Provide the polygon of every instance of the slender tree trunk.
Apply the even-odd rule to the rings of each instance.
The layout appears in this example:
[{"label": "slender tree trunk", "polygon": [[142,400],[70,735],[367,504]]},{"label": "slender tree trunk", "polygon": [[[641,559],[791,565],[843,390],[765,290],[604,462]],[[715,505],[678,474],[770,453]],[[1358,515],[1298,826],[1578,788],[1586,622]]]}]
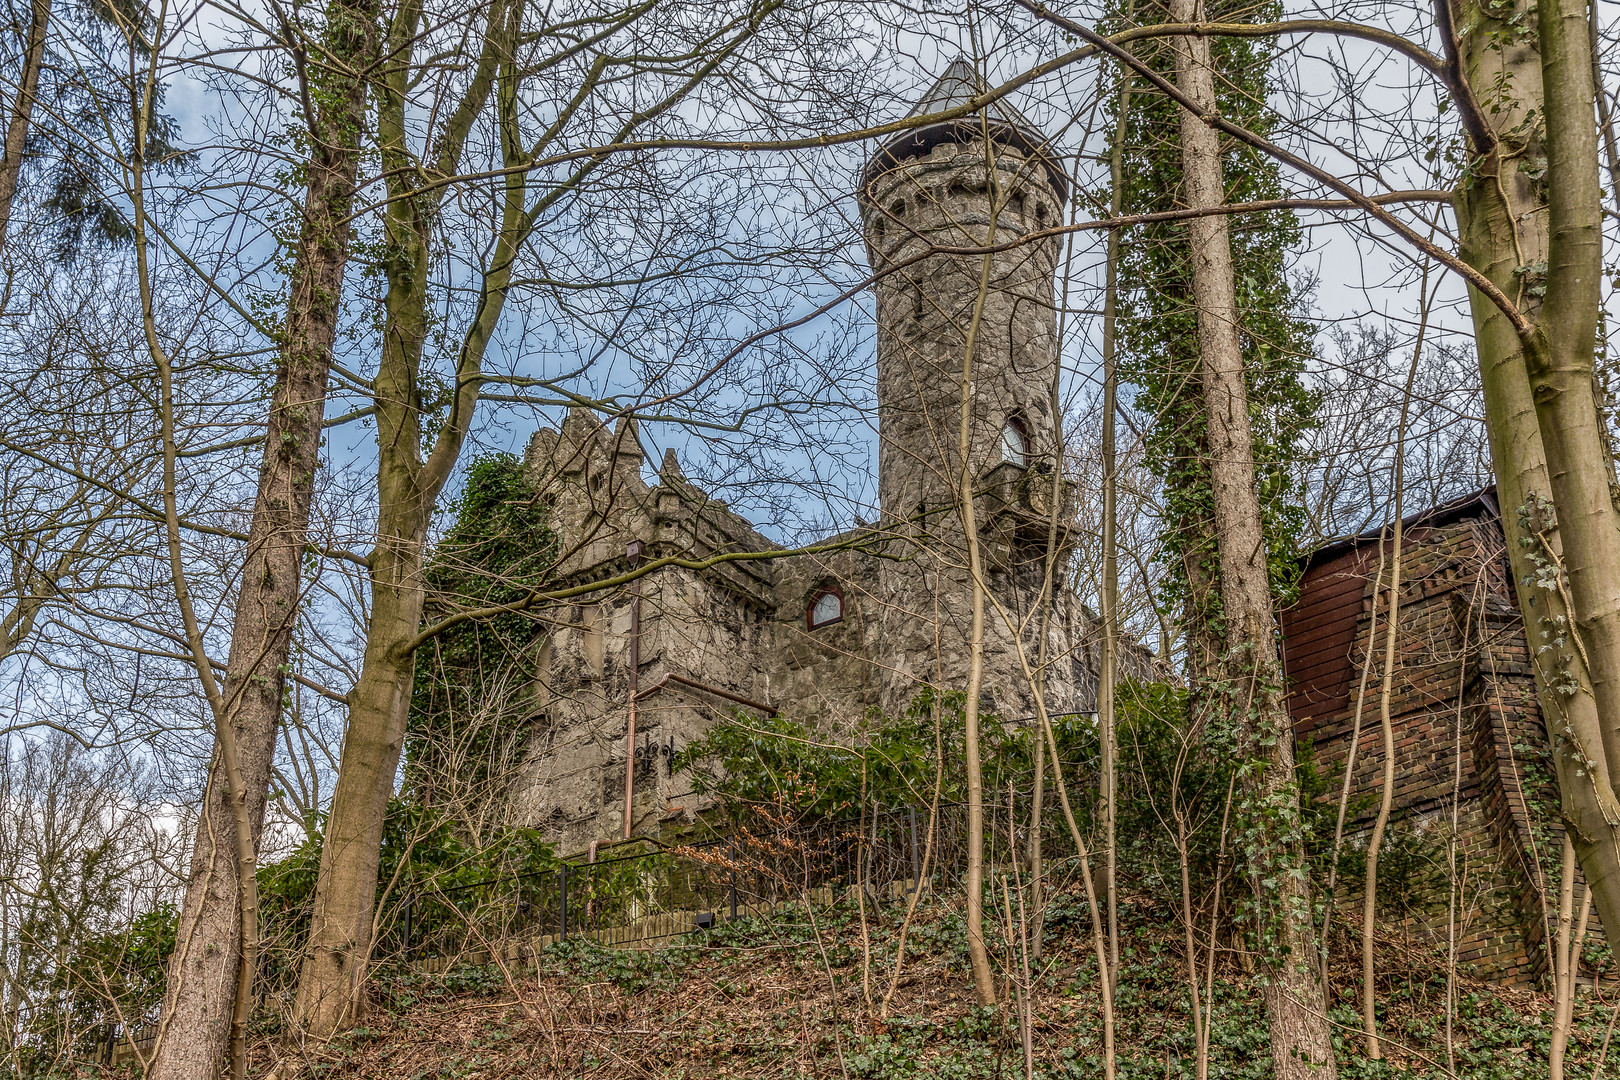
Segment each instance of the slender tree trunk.
[{"label": "slender tree trunk", "polygon": [[[1572,587],[1564,587],[1560,566],[1574,539],[1553,521],[1554,488],[1525,345],[1506,317],[1483,296],[1470,292],[1489,439],[1508,557],[1528,636],[1554,647],[1531,649],[1539,699],[1554,744],[1563,816],[1605,927],[1620,926],[1620,805],[1612,786],[1613,719],[1620,703],[1611,703],[1591,675],[1601,639],[1569,633],[1571,611],[1582,610]],[[1513,27],[1529,15],[1524,4],[1505,11],[1471,0],[1459,0],[1454,48],[1465,79],[1484,105],[1494,144],[1480,150],[1457,199],[1462,257],[1513,298],[1522,312],[1555,335],[1571,331],[1544,315],[1534,268],[1550,263],[1552,239],[1542,185],[1520,166],[1544,153],[1536,124],[1525,122],[1543,109],[1543,67],[1535,36]],[[1590,61],[1582,56],[1585,88],[1567,89],[1558,96],[1562,113],[1581,112],[1574,95],[1584,92],[1587,123],[1591,125]],[[1554,394],[1552,373],[1542,364],[1542,385]],[[1576,333],[1595,325],[1595,314],[1572,325]],[[1560,436],[1561,456],[1568,462],[1572,441]],[[1603,583],[1589,571],[1581,580],[1589,588]],[[1560,17],[1555,3],[1544,14],[1556,26]],[[1561,282],[1582,272],[1580,263],[1562,273]],[[1620,669],[1620,658],[1604,659],[1605,671]],[[1572,165],[1568,151],[1556,158],[1561,169]],[[1594,181],[1596,164],[1594,130],[1590,171]],[[1606,469],[1606,461],[1587,462],[1588,470]],[[1573,441],[1591,444],[1591,432]]]},{"label": "slender tree trunk", "polygon": [[[1354,699],[1355,706],[1337,808],[1336,821],[1325,893],[1320,935],[1321,977],[1325,999],[1331,1000],[1333,992],[1331,973],[1332,929],[1336,906],[1336,894],[1350,794],[1358,755],[1368,680],[1373,666],[1374,651],[1370,643],[1363,660]],[[1369,615],[1368,630],[1368,643],[1377,641],[1378,614],[1376,603]],[[1384,575],[1385,547],[1380,544],[1378,562],[1374,580],[1375,592]]]},{"label": "slender tree trunk", "polygon": [[[355,1017],[369,967],[382,827],[404,736],[416,651],[426,639],[422,627],[424,546],[433,508],[465,445],[484,382],[483,357],[501,319],[515,261],[537,220],[561,200],[573,196],[604,159],[587,160],[530,206],[527,163],[561,136],[573,114],[591,106],[611,59],[600,52],[571,100],[552,118],[538,144],[524,147],[518,89],[525,70],[515,56],[526,7],[523,0],[495,0],[485,8],[479,56],[455,105],[432,140],[433,160],[424,162],[410,149],[419,136],[410,99],[422,13],[420,0],[406,0],[395,15],[388,36],[392,67],[379,85],[378,140],[391,196],[384,220],[387,245],[384,344],[374,387],[378,430],[378,544],[372,563],[373,605],[361,675],[356,687],[318,875],[308,950],[301,971],[295,1009],[307,1032],[320,1039],[331,1035]],[[474,312],[461,338],[449,411],[424,461],[420,453],[423,409],[421,362],[429,324],[427,285],[432,222],[492,93],[503,167],[499,225],[492,231]],[[674,91],[625,120],[612,141],[620,141],[678,104],[759,28],[778,3],[761,3]],[[417,187],[423,174],[445,181],[426,193]],[[567,56],[583,47],[571,36],[558,38]],[[625,25],[653,11],[648,7],[626,17]]]},{"label": "slender tree trunk", "polygon": [[1580,956],[1591,911],[1592,893],[1585,889],[1578,915],[1574,905],[1576,858],[1574,847],[1566,830],[1563,846],[1557,929],[1553,969],[1555,996],[1554,1016],[1550,1033],[1549,1080],[1563,1080],[1566,1052],[1571,1032]]},{"label": "slender tree trunk", "polygon": [[[1429,264],[1425,262],[1419,284],[1420,318],[1402,400],[1395,445],[1395,458],[1389,511],[1393,520],[1390,560],[1391,570],[1386,602],[1387,619],[1379,706],[1383,761],[1379,808],[1369,840],[1364,888],[1361,942],[1363,1027],[1368,1057],[1381,1060],[1382,1052],[1377,1032],[1374,939],[1379,859],[1392,808],[1395,784],[1397,747],[1391,714],[1399,625],[1403,535],[1404,449],[1413,390],[1423,351],[1429,316]],[[1382,540],[1380,536],[1380,579],[1383,561]],[[1369,632],[1369,654],[1376,638]],[[1351,778],[1347,767],[1346,782]]]},{"label": "slender tree trunk", "polygon": [[[132,227],[145,344],[157,370],[162,454],[162,493],[170,582],[184,629],[185,640],[216,729],[215,763],[225,778],[227,803],[231,819],[235,876],[241,897],[237,909],[241,945],[236,960],[236,982],[230,1020],[230,1076],[241,1080],[246,1070],[246,1034],[257,962],[258,899],[255,875],[257,849],[254,823],[247,810],[247,791],[240,763],[241,757],[231,716],[205,647],[206,643],[190,594],[179,524],[177,463],[178,459],[176,391],[173,363],[156,325],[153,282],[149,265],[144,153],[155,100],[157,52],[149,52],[144,86],[135,98],[128,169]],[[154,27],[154,38],[162,33],[162,25]]]},{"label": "slender tree trunk", "polygon": [[[986,254],[983,259],[979,290],[965,339],[961,384],[961,404],[958,449],[959,458],[958,485],[959,512],[969,563],[971,618],[969,675],[966,692],[964,729],[967,809],[966,915],[970,963],[975,999],[982,1007],[996,1004],[995,987],[983,935],[984,841],[982,768],[979,743],[980,697],[983,675],[985,631],[984,585],[971,472],[973,380],[973,357],[992,270],[992,255]],[[994,243],[995,217],[993,213],[986,243]],[[988,174],[993,178],[996,172],[992,163]]]},{"label": "slender tree trunk", "polygon": [[17,88],[6,130],[3,151],[0,155],[0,250],[3,250],[14,200],[19,182],[27,136],[29,132],[43,63],[51,14],[51,0],[32,0],[30,7],[30,20],[22,67],[17,78]]},{"label": "slender tree trunk", "polygon": [[1592,684],[1605,722],[1602,741],[1611,772],[1620,758],[1620,525],[1611,491],[1612,471],[1594,380],[1602,266],[1601,195],[1589,35],[1585,5],[1565,0],[1543,1],[1536,6],[1541,43],[1546,130],[1548,249],[1546,292],[1539,321],[1546,347],[1528,352],[1531,385],[1542,435],[1580,646],[1586,651]]},{"label": "slender tree trunk", "polygon": [[1600,133],[1602,137],[1610,186],[1610,196],[1616,208],[1620,210],[1620,148],[1617,144],[1608,96],[1602,85],[1599,57],[1600,37],[1599,17],[1595,0],[1590,1],[1588,7],[1589,45],[1592,68],[1592,79]]},{"label": "slender tree trunk", "polygon": [[[1225,636],[1224,684],[1219,695],[1239,753],[1248,869],[1261,952],[1275,1076],[1280,1080],[1333,1077],[1335,1068],[1324,1000],[1317,976],[1316,951],[1302,839],[1299,833],[1292,727],[1284,696],[1254,460],[1248,398],[1241,354],[1232,256],[1226,217],[1214,214],[1187,224],[1202,373]],[[1215,207],[1225,202],[1218,133],[1193,113],[1182,108],[1180,130],[1186,202],[1192,208]],[[1177,41],[1177,80],[1180,91],[1203,108],[1214,110],[1215,97],[1208,38],[1187,37]],[[1171,19],[1189,23],[1203,17],[1196,0],[1174,0]]]},{"label": "slender tree trunk", "polygon": [[[405,648],[419,629],[425,597],[422,575],[425,539],[436,493],[421,489],[421,401],[415,386],[427,330],[428,224],[414,198],[391,200],[386,215],[390,254],[385,263],[387,316],[382,356],[374,382],[378,429],[378,541],[370,556],[371,608],[360,677],[350,695],[348,722],[321,855],[309,943],[299,985],[298,1014],[311,1034],[323,1038],[353,1022],[370,959],[371,926],[384,820],[402,748],[414,673],[414,652]],[[379,114],[379,136],[387,151],[392,139],[404,144],[404,62],[390,81],[401,84]],[[408,57],[413,21],[396,56]],[[398,50],[400,34],[390,35]]]},{"label": "slender tree trunk", "polygon": [[[349,73],[365,69],[375,45],[373,0],[336,0],[327,10],[326,48],[337,63],[321,64],[304,212],[291,280],[291,297],[267,425],[263,460],[235,610],[224,691],[225,720],[234,735],[241,778],[241,809],[249,819],[255,849],[262,827],[291,638],[300,598],[301,572],[321,436],[328,377],[350,237],[349,222],[365,116],[366,84]],[[148,1074],[156,1080],[214,1080],[226,1053],[238,983],[242,903],[227,763],[216,745],[177,931],[178,945],[169,965],[162,1029]]]},{"label": "slender tree trunk", "polygon": [[[1118,379],[1116,345],[1120,235],[1117,228],[1108,232],[1102,334],[1102,358],[1104,373],[1102,434],[1103,510],[1101,537],[1101,563],[1100,614],[1102,637],[1097,702],[1100,743],[1105,859],[1105,880],[1110,988],[1116,987],[1119,956],[1117,893],[1117,750],[1115,698],[1118,669],[1118,606],[1116,417]],[[1119,112],[1110,161],[1111,194],[1110,215],[1119,218],[1123,207],[1123,142],[1127,137],[1132,75],[1122,64],[1120,72]]]},{"label": "slender tree trunk", "polygon": [[[1387,618],[1380,699],[1380,727],[1383,757],[1379,807],[1368,843],[1364,888],[1361,936],[1361,1001],[1364,1039],[1368,1056],[1375,1060],[1383,1057],[1377,1031],[1374,940],[1379,857],[1392,806],[1395,783],[1396,748],[1391,711],[1399,614],[1399,597],[1403,532],[1400,517],[1399,482],[1397,478],[1390,577],[1387,591]],[[1401,450],[1401,441],[1397,439],[1397,455]]]},{"label": "slender tree trunk", "polygon": [[426,526],[412,527],[427,515],[412,513],[420,497],[398,480],[383,491],[386,520],[394,529],[374,551],[372,613],[361,677],[351,695],[349,721],[322,850],[311,937],[299,984],[298,1013],[311,1034],[323,1038],[354,1021],[370,958],[372,921],[384,820],[402,747],[414,672],[414,654],[401,651],[419,626],[424,597],[420,569]]},{"label": "slender tree trunk", "polygon": [[[383,350],[374,384],[378,435],[378,542],[371,556],[372,605],[360,678],[350,696],[350,712],[317,879],[309,943],[298,985],[296,1013],[310,1035],[325,1039],[355,1020],[369,967],[382,832],[405,734],[425,595],[423,580],[425,546],[434,506],[465,441],[480,390],[481,359],[502,313],[513,262],[533,219],[525,209],[526,183],[521,169],[511,168],[506,178],[501,221],[482,283],[479,309],[463,340],[457,367],[457,393],[450,414],[425,461],[422,456],[420,369],[429,326],[428,291],[432,206],[413,190],[418,169],[408,150],[407,88],[421,7],[408,3],[396,17],[390,33],[390,53],[400,60],[383,82],[377,134],[393,180],[385,224],[390,253],[383,268],[388,282]],[[439,163],[441,172],[451,174],[475,117],[492,92],[497,92],[505,165],[516,166],[522,159],[517,137],[517,71],[511,48],[522,5],[498,2],[490,7],[479,64],[440,144],[449,148]]]}]

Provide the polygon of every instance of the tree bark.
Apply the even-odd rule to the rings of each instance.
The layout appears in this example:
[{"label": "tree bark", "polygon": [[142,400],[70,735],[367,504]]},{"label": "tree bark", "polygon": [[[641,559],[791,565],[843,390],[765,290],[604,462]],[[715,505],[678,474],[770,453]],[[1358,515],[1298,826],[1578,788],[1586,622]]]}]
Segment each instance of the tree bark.
[{"label": "tree bark", "polygon": [[[1255,468],[1247,390],[1242,361],[1230,239],[1226,217],[1216,215],[1192,220],[1187,226],[1208,438],[1225,641],[1220,704],[1239,755],[1248,869],[1265,990],[1275,1076],[1280,1080],[1333,1077],[1335,1068],[1322,991],[1317,975],[1316,949],[1302,839],[1299,832],[1292,727],[1284,696]],[[1186,204],[1193,209],[1223,205],[1225,198],[1218,132],[1185,107],[1179,113]],[[1180,91],[1205,111],[1215,110],[1215,96],[1208,38],[1187,37],[1177,40],[1177,81]],[[1173,0],[1171,19],[1187,23],[1203,17],[1196,0]]]},{"label": "tree bark", "polygon": [[[1392,809],[1395,786],[1397,748],[1391,711],[1397,657],[1403,541],[1404,452],[1413,388],[1421,359],[1429,318],[1429,264],[1425,262],[1419,285],[1420,319],[1402,400],[1395,444],[1395,463],[1391,496],[1392,540],[1390,548],[1390,579],[1387,591],[1387,618],[1379,710],[1383,758],[1379,808],[1368,843],[1361,937],[1363,1029],[1368,1057],[1377,1060],[1383,1056],[1377,1031],[1374,940],[1379,860]],[[1374,582],[1374,607],[1382,576],[1383,540],[1380,535],[1379,579]],[[1376,618],[1370,620],[1368,643],[1369,658],[1376,637],[1371,627]],[[1343,804],[1341,800],[1341,821],[1335,837],[1335,848],[1342,835]],[[1346,761],[1346,782],[1350,780],[1352,761]],[[1361,705],[1358,700],[1357,730]]]},{"label": "tree bark", "polygon": [[[272,397],[258,487],[235,610],[224,691],[225,720],[235,737],[245,810],[256,850],[262,828],[291,639],[301,592],[301,569],[320,445],[328,378],[350,236],[349,222],[365,116],[366,84],[351,73],[365,69],[375,41],[373,0],[334,0],[327,13],[326,49],[342,63],[321,66],[319,106],[310,121],[312,138],[302,224],[292,274],[288,313]],[[229,1043],[242,942],[238,857],[226,763],[217,745],[199,818],[175,952],[169,966],[162,1028],[148,1074],[156,1080],[214,1080]]]},{"label": "tree bark", "polygon": [[[1104,374],[1101,449],[1103,508],[1101,535],[1101,580],[1099,609],[1102,628],[1097,700],[1105,853],[1105,881],[1110,991],[1116,990],[1119,959],[1117,884],[1117,748],[1115,699],[1118,669],[1118,607],[1116,418],[1118,375],[1116,351],[1120,233],[1117,228],[1108,230],[1102,332],[1102,361]],[[1127,135],[1133,73],[1121,64],[1117,124],[1110,159],[1110,216],[1119,217],[1123,211],[1123,145]]]},{"label": "tree bark", "polygon": [[[379,81],[378,138],[390,197],[384,220],[387,243],[384,341],[374,391],[378,429],[378,542],[371,565],[372,609],[360,679],[356,685],[318,875],[309,945],[299,977],[296,1017],[316,1039],[332,1035],[356,1017],[369,967],[382,827],[404,738],[424,597],[422,578],[426,537],[435,504],[466,442],[483,383],[483,357],[501,318],[516,258],[538,219],[559,201],[573,195],[605,159],[586,161],[528,206],[528,163],[559,137],[574,114],[598,101],[593,92],[615,60],[599,52],[578,90],[535,145],[524,147],[518,88],[526,70],[514,56],[524,12],[524,0],[497,0],[489,5],[472,76],[432,142],[433,158],[420,161],[411,148],[417,121],[411,98],[422,9],[420,0],[405,0],[389,26],[388,49],[395,66]],[[450,409],[425,459],[421,455],[423,400],[420,377],[423,349],[430,323],[428,286],[432,220],[450,191],[474,125],[493,93],[503,166],[500,221],[492,233],[474,315],[461,338]],[[618,142],[680,103],[743,43],[750,40],[778,3],[762,0],[670,94],[628,117],[609,142]],[[654,16],[652,7],[628,8],[618,26]],[[583,47],[570,36],[558,36],[558,47],[570,55]],[[423,192],[419,182],[424,174],[441,182]]]},{"label": "tree bark", "polygon": [[[1605,927],[1620,926],[1620,804],[1612,787],[1613,763],[1603,717],[1618,715],[1588,672],[1597,641],[1570,632],[1573,589],[1563,587],[1560,566],[1572,540],[1553,520],[1554,491],[1525,344],[1503,312],[1473,289],[1470,294],[1491,454],[1509,563],[1529,640],[1542,712],[1553,740],[1564,820]],[[1520,311],[1555,335],[1566,332],[1542,311],[1537,267],[1548,265],[1552,242],[1544,188],[1519,165],[1543,154],[1541,130],[1530,120],[1543,109],[1543,67],[1536,37],[1507,24],[1528,16],[1523,4],[1505,12],[1468,0],[1459,4],[1455,48],[1464,79],[1490,108],[1484,110],[1494,141],[1489,147],[1475,146],[1475,161],[1457,198],[1461,256],[1516,301]],[[1612,655],[1603,662],[1608,671],[1617,669]],[[1595,176],[1595,131],[1590,159]],[[1602,585],[1589,573],[1583,584]]]},{"label": "tree bark", "polygon": [[[1377,1061],[1383,1057],[1377,1029],[1374,946],[1379,857],[1392,808],[1395,782],[1397,752],[1391,710],[1391,702],[1396,661],[1396,637],[1399,625],[1399,598],[1403,534],[1400,516],[1400,468],[1397,464],[1390,580],[1387,589],[1387,618],[1380,698],[1380,730],[1383,755],[1379,807],[1368,842],[1364,887],[1361,935],[1361,1003],[1364,1039],[1368,1057]],[[1396,455],[1403,451],[1403,440],[1397,438]],[[1373,648],[1373,639],[1369,638],[1369,649]],[[1375,604],[1377,588],[1382,583],[1375,583]]]},{"label": "tree bark", "polygon": [[[958,444],[957,500],[969,563],[969,584],[971,604],[970,659],[964,714],[965,765],[967,790],[966,917],[970,967],[976,1003],[983,1007],[996,1005],[995,984],[983,935],[984,841],[983,781],[980,754],[980,701],[984,664],[985,634],[985,589],[976,517],[974,480],[971,474],[972,448],[973,356],[993,268],[992,255],[983,256],[979,288],[965,338],[960,389],[961,398]],[[985,243],[994,244],[999,193],[993,190],[991,217]],[[993,162],[986,162],[992,184],[996,174]],[[986,154],[993,153],[993,144],[986,139]]]},{"label": "tree bark", "polygon": [[1527,350],[1532,390],[1543,441],[1576,627],[1604,724],[1602,738],[1611,773],[1620,759],[1620,538],[1603,422],[1595,392],[1594,373],[1602,266],[1601,193],[1589,33],[1584,6],[1564,0],[1538,3],[1546,133],[1548,246],[1546,288],[1539,324],[1545,347]]},{"label": "tree bark", "polygon": [[17,80],[18,88],[6,129],[3,152],[0,156],[0,249],[3,249],[15,196],[19,183],[23,157],[43,65],[47,35],[51,16],[51,0],[31,0],[29,30],[23,58],[23,65]]},{"label": "tree bark", "polygon": [[[369,966],[382,830],[403,744],[415,669],[415,651],[425,598],[423,575],[426,539],[435,503],[460,453],[479,394],[483,354],[501,314],[514,260],[532,219],[525,211],[526,180],[520,168],[508,172],[500,227],[483,281],[479,309],[463,340],[457,367],[457,392],[451,412],[425,460],[421,453],[423,404],[419,376],[429,325],[429,256],[434,203],[414,190],[421,170],[409,149],[408,85],[421,8],[409,2],[397,14],[389,34],[389,52],[399,60],[381,86],[377,128],[392,195],[384,219],[388,242],[385,338],[373,392],[378,426],[378,541],[370,557],[371,611],[360,678],[350,696],[349,718],[318,873],[310,938],[298,985],[297,1015],[309,1034],[324,1039],[355,1020]],[[516,72],[511,45],[521,5],[498,2],[490,7],[479,61],[470,84],[441,137],[437,173],[453,176],[473,121],[499,82],[501,137],[507,167],[522,161],[516,133]]]}]

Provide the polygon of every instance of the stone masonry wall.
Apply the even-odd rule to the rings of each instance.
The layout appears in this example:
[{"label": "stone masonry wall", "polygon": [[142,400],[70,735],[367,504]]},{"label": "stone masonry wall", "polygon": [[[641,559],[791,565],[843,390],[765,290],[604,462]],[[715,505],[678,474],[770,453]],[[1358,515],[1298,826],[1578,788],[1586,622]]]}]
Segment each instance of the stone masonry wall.
[{"label": "stone masonry wall", "polygon": [[[543,430],[532,441],[528,462],[545,489],[561,551],[558,587],[614,583],[548,613],[533,746],[513,796],[519,819],[542,827],[569,850],[623,834],[626,772],[634,778],[630,829],[653,830],[667,814],[695,812],[686,777],[668,776],[669,757],[738,708],[774,711],[836,729],[875,707],[899,713],[927,686],[967,689],[972,622],[968,535],[958,503],[963,361],[971,325],[975,343],[967,413],[971,448],[967,463],[985,589],[983,709],[1009,722],[1035,715],[1032,676],[1043,681],[1048,712],[1060,715],[1094,708],[1096,621],[1067,586],[1064,571],[1073,543],[1068,486],[1053,481],[1059,463],[1052,390],[1058,362],[1053,280],[1058,241],[1030,235],[1059,221],[1061,172],[1033,148],[1044,140],[1020,116],[999,106],[996,139],[988,146],[969,124],[912,133],[873,156],[859,199],[870,259],[882,275],[876,287],[880,520],[791,557],[683,476],[672,453],[650,483],[635,425],[621,422],[610,431],[585,410],[575,409],[559,431]],[[973,92],[971,68],[953,64],[927,99],[933,106]],[[841,598],[841,618],[812,626],[806,610],[823,591]],[[1055,519],[1057,572],[1048,618],[1037,618]],[[626,545],[640,540],[647,560],[676,559],[630,582]],[[989,289],[980,295],[986,256],[948,250],[986,243],[1011,243],[989,256]],[[640,599],[639,667],[630,672],[630,609]],[[635,746],[628,746],[632,680],[637,685]],[[1147,669],[1146,651],[1127,649],[1127,663]]]},{"label": "stone masonry wall", "polygon": [[[1050,390],[1058,359],[1053,277],[1058,244],[1050,238],[1010,246],[989,256],[988,287],[980,298],[987,257],[939,250],[1014,242],[1058,221],[1060,202],[1042,161],[998,143],[944,141],[875,174],[860,197],[870,260],[874,270],[894,269],[876,284],[878,321],[879,477],[882,525],[897,537],[879,571],[885,658],[878,671],[880,701],[887,709],[902,709],[925,683],[964,686],[972,622],[969,558],[956,492],[961,476],[962,373],[969,332],[974,334],[967,475],[976,492],[983,572],[991,600],[986,606],[984,708],[1010,719],[1034,715],[1034,699],[1024,664],[1034,667],[1041,652],[1032,613],[1040,599],[1050,517],[1068,521],[1051,492],[1057,444]],[[1083,708],[1070,659],[1082,647],[1085,626],[1069,626],[1062,612],[1050,625],[1045,655],[1062,659],[1047,673],[1049,705],[1056,713]],[[1073,538],[1060,531],[1057,544],[1066,552]],[[1024,446],[1008,450],[1007,431]]]}]

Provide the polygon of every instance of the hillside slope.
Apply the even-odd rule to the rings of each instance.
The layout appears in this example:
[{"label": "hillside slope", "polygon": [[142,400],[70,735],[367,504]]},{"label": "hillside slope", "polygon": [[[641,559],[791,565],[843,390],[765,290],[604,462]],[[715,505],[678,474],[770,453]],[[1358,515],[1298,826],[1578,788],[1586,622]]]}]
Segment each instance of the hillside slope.
[{"label": "hillside slope", "polygon": [[[329,1047],[290,1047],[267,1032],[260,1046],[261,1073],[279,1056],[282,1073],[339,1078],[618,1078],[825,1077],[878,1080],[1020,1077],[1026,1074],[1013,984],[1002,977],[1003,1008],[974,1007],[965,968],[966,938],[959,915],[947,901],[921,906],[908,936],[906,962],[885,1019],[879,1005],[890,981],[903,903],[867,909],[864,920],[854,905],[778,912],[770,921],[745,919],[661,949],[609,949],[573,940],[542,949],[538,966],[465,966],[440,975],[396,974],[380,978],[365,1024]],[[1131,1078],[1196,1076],[1185,965],[1178,928],[1153,921],[1149,904],[1132,904],[1119,995],[1119,1076]],[[1034,1075],[1047,1078],[1101,1076],[1101,1043],[1095,962],[1081,908],[1058,900],[1049,919],[1029,1009]],[[1447,1077],[1444,957],[1404,951],[1391,941],[1383,952],[1384,1034],[1397,1045],[1386,1063],[1369,1062],[1356,1050],[1350,964],[1335,981],[1340,998],[1334,1017],[1346,1025],[1340,1055],[1341,1077]],[[1545,996],[1459,982],[1450,1048],[1457,1078],[1519,1080],[1545,1075],[1552,1002]],[[1260,1079],[1271,1072],[1260,992],[1243,973],[1241,958],[1226,953],[1215,972],[1210,1077]],[[1591,1077],[1620,991],[1583,992],[1570,1057],[1571,1077]]]}]

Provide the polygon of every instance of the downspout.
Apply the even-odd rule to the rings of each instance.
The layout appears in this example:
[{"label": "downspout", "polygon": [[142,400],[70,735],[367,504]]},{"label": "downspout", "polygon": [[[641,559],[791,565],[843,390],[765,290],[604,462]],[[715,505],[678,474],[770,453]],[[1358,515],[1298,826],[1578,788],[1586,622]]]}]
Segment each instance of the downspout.
[{"label": "downspout", "polygon": [[[634,586],[631,596],[631,616],[629,651],[629,672],[626,747],[626,767],[623,821],[623,839],[630,839],[632,829],[632,811],[634,787],[636,718],[640,656],[640,586]],[[646,546],[642,541],[636,539],[627,545],[626,554],[631,569],[638,567]]]}]

